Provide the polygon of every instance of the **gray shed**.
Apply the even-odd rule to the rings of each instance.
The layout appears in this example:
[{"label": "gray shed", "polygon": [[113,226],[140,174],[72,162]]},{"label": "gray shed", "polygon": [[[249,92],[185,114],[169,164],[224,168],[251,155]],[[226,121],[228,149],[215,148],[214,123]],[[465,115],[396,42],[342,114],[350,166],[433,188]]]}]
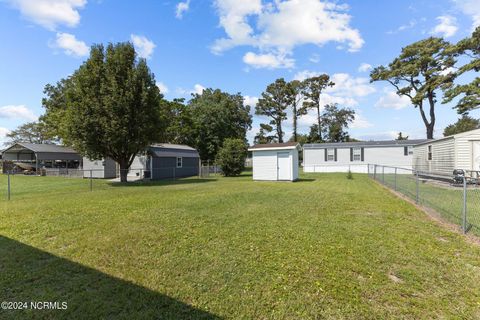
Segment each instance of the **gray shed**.
[{"label": "gray shed", "polygon": [[4,150],[2,155],[4,161],[10,161],[21,164],[22,163],[26,164],[36,169],[43,168],[68,168],[77,169],[81,167],[82,157],[81,155],[71,148],[63,146],[51,144],[39,144],[19,142],[12,145]]},{"label": "gray shed", "polygon": [[149,147],[147,153],[148,155],[146,165],[148,172],[145,173],[147,179],[149,177],[153,180],[188,177],[199,175],[199,154],[197,150],[187,145],[169,144],[154,144]]}]

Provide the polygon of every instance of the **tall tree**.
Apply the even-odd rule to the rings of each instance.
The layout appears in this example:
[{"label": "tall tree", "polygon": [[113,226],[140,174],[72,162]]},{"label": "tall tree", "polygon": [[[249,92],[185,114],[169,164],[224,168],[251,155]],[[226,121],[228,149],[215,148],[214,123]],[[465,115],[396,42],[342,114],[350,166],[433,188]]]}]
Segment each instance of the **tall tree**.
[{"label": "tall tree", "polygon": [[346,130],[349,126],[355,119],[355,112],[353,109],[345,108],[339,108],[337,104],[331,104],[325,106],[322,113],[322,117],[324,125],[323,130],[324,135],[323,136],[325,141],[332,142],[343,142],[350,138]]},{"label": "tall tree", "polygon": [[[449,43],[440,38],[432,37],[416,42],[403,48],[400,55],[386,67],[382,66],[375,68],[371,73],[371,82],[378,81],[387,81],[396,89],[396,93],[400,96],[407,96],[411,101],[413,106],[419,109],[422,120],[426,128],[426,135],[428,139],[433,139],[434,128],[436,119],[435,112],[435,108],[437,100],[437,90],[447,83],[452,82],[452,74],[445,72],[455,65],[455,61],[452,56],[447,54],[449,49]],[[425,111],[425,100],[428,104],[428,117]]]},{"label": "tall tree", "polygon": [[443,132],[444,136],[449,136],[460,133],[480,128],[480,120],[478,119],[473,118],[465,114],[455,123],[450,125],[449,125],[445,128]]},{"label": "tall tree", "polygon": [[162,100],[163,108],[162,108],[166,122],[168,122],[168,126],[165,132],[165,137],[159,141],[162,141],[178,144],[184,144],[194,146],[196,142],[194,126],[194,120],[192,116],[191,108],[185,104],[185,99],[181,98],[170,101]]},{"label": "tall tree", "polygon": [[287,92],[292,95],[291,102],[292,115],[293,123],[293,141],[297,143],[298,133],[298,124],[297,126],[298,118],[308,113],[308,109],[303,106],[304,94],[304,82],[298,80],[294,80],[290,82],[289,81],[288,85],[291,89]]},{"label": "tall tree", "polygon": [[451,53],[455,56],[462,56],[470,59],[469,62],[459,68],[455,73],[456,77],[471,71],[476,72],[477,74],[473,81],[467,84],[455,85],[452,83],[448,83],[445,87],[444,103],[448,103],[458,96],[462,96],[455,107],[460,114],[465,114],[472,110],[480,108],[480,78],[477,73],[480,71],[480,25],[473,33],[471,37],[461,40],[452,48]]},{"label": "tall tree", "polygon": [[307,138],[308,143],[319,143],[324,142],[321,140],[321,136],[319,134],[318,124],[312,124],[314,125],[310,126],[310,130],[308,136],[308,140]]},{"label": "tall tree", "polygon": [[229,138],[246,140],[246,133],[251,128],[252,118],[250,114],[250,106],[244,104],[244,98],[240,93],[234,94],[225,93],[218,89],[207,89],[203,90],[202,94],[194,94],[192,98],[188,103],[189,114],[192,122],[192,128],[193,146],[198,149],[200,156],[203,160],[214,160],[219,150],[223,145],[225,139]]},{"label": "tall tree", "polygon": [[303,95],[304,93],[305,100],[303,104],[306,110],[311,109],[316,109],[317,113],[317,121],[318,135],[320,142],[322,139],[322,125],[320,109],[321,109],[321,95],[326,88],[336,85],[331,81],[330,82],[330,77],[326,74],[321,75],[317,76],[306,79],[304,82]]},{"label": "tall tree", "polygon": [[256,114],[266,116],[271,119],[270,124],[276,127],[275,128],[277,137],[279,143],[282,143],[284,134],[282,127],[282,122],[287,119],[287,115],[286,111],[288,107],[292,105],[294,97],[291,91],[291,88],[283,78],[279,78],[273,83],[267,86],[266,90],[262,94],[262,98],[259,99],[256,108]]},{"label": "tall tree", "polygon": [[394,140],[400,141],[404,140],[408,140],[409,136],[405,136],[401,133],[403,132],[399,132],[397,138]]},{"label": "tall tree", "polygon": [[[158,140],[165,126],[161,119],[161,103],[162,97],[155,82],[154,76],[149,69],[145,59],[137,59],[134,47],[131,43],[119,43],[109,44],[106,48],[102,45],[96,45],[92,46],[89,57],[69,79],[60,81],[54,91],[47,87],[47,91],[56,94],[48,94],[44,105],[46,109],[45,119],[48,124],[56,120],[62,122],[58,131],[61,138],[82,154],[93,159],[109,157],[119,163],[121,182],[127,182],[127,172],[136,155]],[[54,101],[49,99],[59,99]]]},{"label": "tall tree", "polygon": [[254,144],[266,144],[274,142],[276,140],[276,136],[274,135],[270,135],[270,134],[273,130],[272,126],[268,124],[260,124],[260,129],[256,136],[254,138]]},{"label": "tall tree", "polygon": [[49,144],[57,142],[53,139],[49,138],[45,124],[42,122],[31,122],[21,125],[13,130],[6,134],[7,142],[5,142],[5,146],[19,142],[23,142],[41,144]]}]

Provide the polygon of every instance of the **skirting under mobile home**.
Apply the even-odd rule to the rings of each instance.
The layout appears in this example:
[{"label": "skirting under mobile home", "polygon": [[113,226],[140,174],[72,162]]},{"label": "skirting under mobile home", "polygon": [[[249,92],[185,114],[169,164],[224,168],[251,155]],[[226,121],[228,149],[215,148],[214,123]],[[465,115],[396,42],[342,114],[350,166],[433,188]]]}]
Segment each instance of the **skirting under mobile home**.
[{"label": "skirting under mobile home", "polygon": [[412,169],[413,153],[413,146],[426,140],[391,140],[389,141],[344,142],[336,143],[329,143],[307,144],[303,145],[303,168],[304,172],[346,172],[349,170],[356,173],[368,173],[368,164],[375,164],[408,169]]},{"label": "skirting under mobile home", "polygon": [[298,166],[299,168],[298,158],[299,144],[295,142],[289,142],[287,143],[259,144],[247,149],[252,152],[253,180],[276,181],[294,181],[298,179]]},{"label": "skirting under mobile home", "polygon": [[462,169],[468,171],[480,171],[480,129],[474,130],[454,135],[435,140],[428,141],[414,146],[414,156],[413,165],[415,170],[441,175],[452,175],[454,169]]}]

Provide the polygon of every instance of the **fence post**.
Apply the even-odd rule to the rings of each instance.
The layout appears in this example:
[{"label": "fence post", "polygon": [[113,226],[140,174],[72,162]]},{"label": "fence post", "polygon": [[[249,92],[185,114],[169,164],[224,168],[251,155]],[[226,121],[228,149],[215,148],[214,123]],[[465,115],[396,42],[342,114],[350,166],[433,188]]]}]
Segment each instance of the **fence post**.
[{"label": "fence post", "polygon": [[382,166],[382,184],[385,184],[385,168],[386,167]]},{"label": "fence post", "polygon": [[375,181],[376,179],[377,165],[375,163],[374,168],[374,172],[373,177]]},{"label": "fence post", "polygon": [[370,177],[370,164],[368,164],[367,167],[367,176]]},{"label": "fence post", "polygon": [[467,187],[466,178],[464,175],[463,180],[463,201],[462,220],[462,228],[464,235],[467,231]]},{"label": "fence post", "polygon": [[173,179],[175,182],[176,178],[176,167],[174,167],[173,170]]},{"label": "fence post", "polygon": [[9,170],[7,174],[8,176],[7,181],[8,179],[8,185],[7,198],[9,201],[11,197],[10,178],[10,172]]},{"label": "fence post", "polygon": [[93,181],[92,177],[93,179],[92,170],[90,170],[90,171],[90,191],[93,191]]},{"label": "fence post", "polygon": [[419,202],[419,178],[418,171],[415,171],[416,177],[416,204],[420,203]]},{"label": "fence post", "polygon": [[397,167],[395,167],[394,178],[394,190],[397,191]]}]

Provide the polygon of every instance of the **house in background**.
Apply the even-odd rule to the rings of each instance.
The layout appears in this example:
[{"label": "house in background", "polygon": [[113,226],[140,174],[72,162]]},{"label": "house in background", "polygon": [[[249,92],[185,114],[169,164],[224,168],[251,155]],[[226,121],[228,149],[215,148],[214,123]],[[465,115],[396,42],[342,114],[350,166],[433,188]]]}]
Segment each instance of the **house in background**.
[{"label": "house in background", "polygon": [[434,140],[427,141],[419,144],[414,147],[414,154],[413,165],[415,170],[432,173],[440,175],[446,175],[451,176],[454,169],[462,169],[466,171],[472,171],[476,172],[480,171],[480,129],[470,131]]},{"label": "house in background", "polygon": [[307,144],[303,145],[303,168],[304,172],[345,172],[349,171],[358,173],[368,173],[368,164],[376,164],[380,165],[412,169],[413,159],[413,147],[428,140],[389,140],[387,141],[344,142],[336,143],[329,143]]},{"label": "house in background", "polygon": [[248,149],[252,154],[253,178],[255,180],[280,181],[294,181],[298,179],[298,170],[299,166],[298,153],[301,146],[296,142],[289,142],[285,143],[258,144]]}]

